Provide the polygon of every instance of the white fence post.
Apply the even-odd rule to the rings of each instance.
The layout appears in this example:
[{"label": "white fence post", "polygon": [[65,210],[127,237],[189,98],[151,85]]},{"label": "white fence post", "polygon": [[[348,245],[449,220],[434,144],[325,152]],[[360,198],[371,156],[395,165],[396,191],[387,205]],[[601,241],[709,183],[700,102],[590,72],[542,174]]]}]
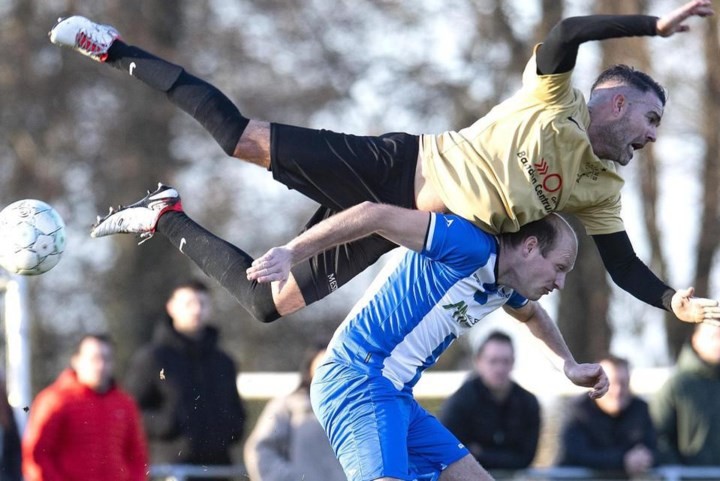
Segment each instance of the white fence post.
[{"label": "white fence post", "polygon": [[1,286],[4,290],[6,353],[5,365],[6,369],[5,377],[9,403],[15,409],[20,434],[24,431],[26,416],[19,415],[21,410],[29,405],[31,401],[31,366],[29,334],[29,324],[27,304],[27,281],[21,276],[10,276],[6,274],[1,277]]}]

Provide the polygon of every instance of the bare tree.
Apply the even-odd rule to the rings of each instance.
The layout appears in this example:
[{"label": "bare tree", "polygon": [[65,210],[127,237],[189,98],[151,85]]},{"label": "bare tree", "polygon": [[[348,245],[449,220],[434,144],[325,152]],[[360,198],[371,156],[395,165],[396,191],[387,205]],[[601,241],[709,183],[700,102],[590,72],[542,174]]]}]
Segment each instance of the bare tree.
[{"label": "bare tree", "polygon": [[[701,218],[695,266],[695,287],[700,295],[710,292],[710,281],[713,264],[718,248],[718,239],[720,235],[720,191],[718,187],[720,180],[720,133],[717,128],[720,123],[720,67],[717,60],[720,56],[720,36],[718,32],[718,19],[706,22],[703,43],[704,47],[705,73],[702,96],[703,102],[701,113],[703,118],[701,131],[705,144],[705,148],[701,176]],[[672,338],[673,346],[677,349],[682,339]]]}]

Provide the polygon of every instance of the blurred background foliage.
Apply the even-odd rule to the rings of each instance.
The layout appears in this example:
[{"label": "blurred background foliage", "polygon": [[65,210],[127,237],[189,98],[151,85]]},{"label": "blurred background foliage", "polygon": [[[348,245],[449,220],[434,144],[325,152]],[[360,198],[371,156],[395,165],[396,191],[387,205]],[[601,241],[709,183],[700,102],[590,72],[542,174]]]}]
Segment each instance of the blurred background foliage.
[{"label": "blurred background foliage", "polygon": [[[68,224],[68,249],[58,268],[31,280],[34,392],[46,385],[66,362],[69,347],[80,332],[106,330],[117,340],[120,378],[131,353],[150,338],[154,323],[162,317],[165,297],[176,280],[203,275],[161,237],[139,246],[131,235],[91,241],[86,232],[96,216],[112,205],[134,201],[159,181],[178,187],[189,215],[211,230],[255,255],[294,236],[314,210],[313,203],[273,182],[268,173],[227,156],[195,122],[156,93],[123,74],[51,45],[46,35],[58,16],[80,14],[117,27],[125,40],[174,61],[217,85],[252,118],[361,134],[378,134],[391,131],[434,132],[465,127],[515,90],[534,43],[562,16],[598,13],[663,13],[682,1],[607,0],[600,2],[493,0],[347,1],[113,0],[0,0],[0,206],[21,198],[38,198],[54,204]],[[661,134],[670,140],[643,151],[626,171],[626,198],[638,205],[627,228],[641,257],[674,286],[695,285],[700,293],[717,295],[715,254],[718,235],[718,140],[720,81],[718,58],[717,20],[693,22],[693,33],[680,38],[619,40],[582,46],[575,83],[585,92],[602,66],[620,61],[642,67],[670,88],[670,101]],[[568,342],[580,360],[591,360],[611,348],[621,334],[627,345],[639,344],[647,325],[663,324],[659,310],[645,307],[609,284],[592,242],[583,237],[580,258],[564,293],[550,300]],[[301,313],[267,326],[254,322],[221,287],[214,286],[215,322],[222,329],[224,343],[245,370],[294,370],[308,340],[330,335],[378,269],[374,267],[331,297]],[[671,359],[689,328],[668,315],[662,350]],[[464,341],[447,354],[440,368],[456,368],[465,362],[469,344]],[[678,216],[668,209],[684,196],[692,202],[686,216]],[[669,229],[685,237],[668,245]]]}]

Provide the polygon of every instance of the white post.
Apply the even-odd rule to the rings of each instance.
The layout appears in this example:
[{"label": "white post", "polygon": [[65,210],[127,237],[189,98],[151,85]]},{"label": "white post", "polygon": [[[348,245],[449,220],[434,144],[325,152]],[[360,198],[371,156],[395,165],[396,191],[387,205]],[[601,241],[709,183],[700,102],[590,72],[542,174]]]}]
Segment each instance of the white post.
[{"label": "white post", "polygon": [[20,434],[24,431],[26,416],[20,414],[22,409],[29,406],[31,401],[30,336],[29,328],[27,282],[22,276],[10,276],[5,283],[5,317],[6,355],[6,383],[9,403],[15,409]]}]

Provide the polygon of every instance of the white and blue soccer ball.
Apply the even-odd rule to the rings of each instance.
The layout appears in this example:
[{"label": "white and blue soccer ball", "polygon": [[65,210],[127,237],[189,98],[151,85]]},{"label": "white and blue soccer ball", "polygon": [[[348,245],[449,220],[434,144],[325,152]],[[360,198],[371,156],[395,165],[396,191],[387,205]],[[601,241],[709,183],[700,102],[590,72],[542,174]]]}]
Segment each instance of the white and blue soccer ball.
[{"label": "white and blue soccer ball", "polygon": [[33,199],[23,199],[15,202],[5,207],[0,213],[0,266],[12,273],[23,275],[38,275],[46,272],[53,268],[59,261],[65,248],[66,238],[65,225],[63,220],[56,210],[47,203]]}]

